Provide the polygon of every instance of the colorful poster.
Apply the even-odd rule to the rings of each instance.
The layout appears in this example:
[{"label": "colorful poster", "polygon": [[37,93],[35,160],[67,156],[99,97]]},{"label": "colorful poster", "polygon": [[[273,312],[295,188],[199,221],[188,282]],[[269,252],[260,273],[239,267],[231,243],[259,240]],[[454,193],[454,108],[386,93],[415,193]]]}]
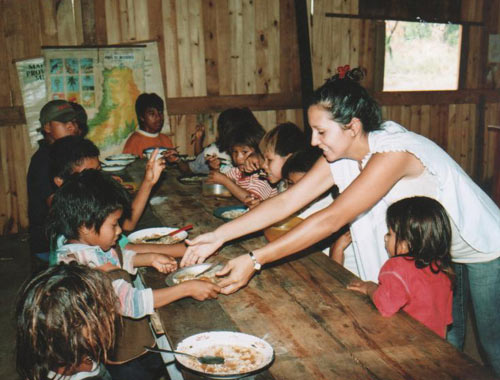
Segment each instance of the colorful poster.
[{"label": "colorful poster", "polygon": [[45,66],[43,57],[18,61],[17,60],[16,64],[22,95],[26,120],[29,132],[29,136],[32,148],[35,149],[38,147],[37,141],[43,137],[40,131],[39,113],[41,109],[46,102],[46,97]]},{"label": "colorful poster", "polygon": [[[164,94],[156,42],[148,42],[137,46],[117,47],[85,48],[52,48],[43,50],[47,64],[46,69],[47,100],[56,99],[64,99],[82,104],[88,115],[89,132],[88,137],[100,148],[102,156],[121,152],[127,137],[136,130],[138,126],[135,110],[135,101],[141,92],[155,92],[163,98]],[[162,133],[169,133],[170,129],[167,116]]]}]

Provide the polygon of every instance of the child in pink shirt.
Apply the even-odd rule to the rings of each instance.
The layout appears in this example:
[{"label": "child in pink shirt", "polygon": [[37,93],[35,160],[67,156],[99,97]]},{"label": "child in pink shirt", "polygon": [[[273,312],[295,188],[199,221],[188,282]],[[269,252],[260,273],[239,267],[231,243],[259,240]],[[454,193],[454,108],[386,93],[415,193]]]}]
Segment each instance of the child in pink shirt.
[{"label": "child in pink shirt", "polygon": [[218,183],[224,185],[231,193],[235,197],[243,202],[250,196],[254,197],[262,201],[277,194],[277,190],[271,186],[264,176],[262,179],[258,172],[252,173],[247,173],[243,171],[244,164],[249,156],[253,154],[260,154],[259,147],[259,143],[264,134],[264,130],[260,124],[254,123],[234,131],[229,138],[230,140],[230,151],[233,163],[235,167],[231,169],[223,174],[218,171],[211,171],[206,181],[208,183]]},{"label": "child in pink shirt", "polygon": [[385,237],[386,249],[391,257],[382,267],[379,274],[379,284],[357,280],[350,284],[347,288],[369,295],[382,315],[390,317],[401,309],[445,339],[447,325],[452,323],[452,277],[450,249],[451,243],[451,226],[446,212],[440,203],[433,199],[425,197],[413,197],[397,201],[388,208],[386,218],[389,231]]}]

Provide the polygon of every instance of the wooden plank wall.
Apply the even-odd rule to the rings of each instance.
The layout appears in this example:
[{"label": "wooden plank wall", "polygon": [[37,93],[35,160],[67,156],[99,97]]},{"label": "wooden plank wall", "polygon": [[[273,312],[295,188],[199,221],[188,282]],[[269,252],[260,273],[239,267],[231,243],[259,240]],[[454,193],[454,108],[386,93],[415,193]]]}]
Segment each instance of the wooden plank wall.
[{"label": "wooden plank wall", "polygon": [[[231,95],[249,96],[248,100],[257,117],[267,130],[280,122],[291,121],[302,125],[302,112],[300,108],[300,80],[294,6],[293,0],[254,1],[250,0],[0,0],[0,46],[5,47],[0,53],[0,79],[4,85],[0,87],[0,106],[12,113],[10,107],[23,106],[14,60],[41,56],[41,46],[86,45],[102,45],[154,40],[158,43],[165,94],[175,144],[180,146],[182,152],[191,153],[190,137],[197,123],[204,123],[207,130],[206,143],[215,140],[215,122],[219,111],[232,106]],[[27,201],[25,177],[32,151],[28,143],[26,125],[4,122],[0,127],[0,182],[0,234],[16,232],[27,227]],[[192,108],[180,105],[175,101],[192,96]],[[268,94],[270,98],[254,99],[254,94]],[[246,98],[238,101],[237,105],[245,104]]]},{"label": "wooden plank wall", "polygon": [[[267,130],[281,122],[292,121],[302,126],[302,117],[294,0],[0,0],[0,82],[0,114],[16,115],[22,102],[14,60],[40,56],[42,45],[102,45],[157,40],[166,100],[175,143],[184,152],[191,153],[190,137],[197,123],[204,123],[207,131],[206,143],[214,140],[218,113],[227,107],[249,105]],[[486,97],[483,102],[469,101],[451,101],[447,98],[432,103],[416,102],[411,96],[407,102],[389,100],[381,103],[385,117],[394,119],[438,142],[476,179],[484,183],[491,183],[495,172],[493,163],[498,155],[497,130],[487,129],[486,125],[500,125],[500,102]],[[364,66],[369,73],[363,84],[373,92],[376,80],[377,31],[381,24],[373,19],[322,17],[326,12],[359,15],[359,0],[315,0],[310,32],[314,87],[318,86],[336,71],[338,65]],[[0,115],[0,234],[14,232],[27,227],[27,204],[25,176],[31,154],[25,125],[20,121],[3,121]],[[485,59],[488,35],[500,32],[500,0],[461,0],[461,16],[463,20],[481,22],[466,28],[467,50],[464,57],[466,67],[463,90],[500,89],[500,70],[498,65],[488,65]],[[484,146],[478,146],[477,141],[484,141]]]},{"label": "wooden plank wall", "polygon": [[[495,169],[493,163],[500,151],[496,142],[500,131],[486,128],[489,125],[500,125],[500,110],[498,100],[484,104],[460,102],[455,104],[447,97],[440,99],[433,97],[433,103],[426,104],[409,96],[406,103],[391,99],[391,95],[384,95],[381,104],[384,118],[393,120],[400,123],[409,129],[432,139],[444,148],[468,173],[488,190],[490,184],[494,181]],[[376,44],[376,28],[381,22],[376,19],[339,17],[325,17],[326,13],[349,15],[359,15],[358,1],[328,0],[315,0],[311,36],[314,87],[320,86],[324,80],[337,72],[337,67],[348,64],[352,67],[362,66],[368,71],[363,83],[378,98],[375,88],[376,64],[377,49],[384,48]],[[465,51],[463,89],[471,91],[488,88],[500,89],[500,65],[486,63],[488,35],[500,33],[500,2],[496,0],[462,0],[461,5],[461,21],[482,23],[482,25],[469,25],[465,27],[463,39],[467,41],[467,50]],[[482,135],[479,140],[485,141],[483,146],[477,146],[478,133]],[[481,154],[481,162],[475,158],[477,154]]]}]

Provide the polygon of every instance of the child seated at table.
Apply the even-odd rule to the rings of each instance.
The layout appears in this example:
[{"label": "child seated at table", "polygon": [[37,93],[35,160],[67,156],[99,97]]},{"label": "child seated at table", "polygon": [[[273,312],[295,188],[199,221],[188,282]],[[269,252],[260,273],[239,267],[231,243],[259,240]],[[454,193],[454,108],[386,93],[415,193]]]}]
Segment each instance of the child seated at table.
[{"label": "child seated at table", "polygon": [[233,132],[251,125],[258,126],[259,124],[257,120],[249,108],[230,108],[221,112],[217,120],[217,134],[216,141],[203,149],[197,156],[195,160],[185,165],[180,163],[179,164],[180,169],[185,173],[192,174],[208,174],[210,170],[219,170],[223,173],[228,171],[233,167],[229,153],[230,147],[230,139]]},{"label": "child seated at table", "polygon": [[383,265],[378,276],[379,284],[357,280],[351,283],[347,288],[369,295],[382,315],[388,317],[402,309],[440,336],[445,337],[447,325],[452,324],[452,281],[454,276],[451,267],[451,229],[448,215],[440,203],[428,197],[413,197],[403,199],[394,203],[388,208],[386,217],[388,232],[385,237],[386,248],[391,258]]},{"label": "child seated at table", "polygon": [[[300,181],[319,159],[323,152],[319,149],[314,147],[309,147],[308,149],[299,151],[292,154],[283,165],[281,175],[286,182],[288,187],[292,186]],[[344,252],[351,243],[351,237],[348,225],[344,227],[327,239],[331,242],[327,248],[323,249],[323,253],[327,255],[334,261],[344,266]],[[331,191],[327,192],[321,197],[309,205],[298,214],[299,218],[305,219],[309,216],[329,206],[338,195],[338,187],[334,186]],[[349,264],[346,268],[349,269]]]},{"label": "child seated at table", "polygon": [[[72,175],[87,169],[96,169],[100,170],[99,154],[99,150],[95,144],[90,140],[75,136],[69,136],[56,141],[52,146],[49,154],[50,160],[50,175],[57,187],[61,187],[64,182]],[[143,212],[150,193],[153,187],[158,180],[165,165],[162,159],[156,160],[155,158],[158,153],[154,153],[147,164],[144,179],[131,205],[131,216],[121,221],[122,225],[125,230],[133,230]],[[170,244],[138,244],[130,243],[124,234],[122,234],[119,241],[120,247],[129,249],[139,253],[144,253],[151,252],[165,254],[174,257],[180,257],[184,254],[186,247],[184,243]],[[56,261],[55,252],[55,248],[50,250],[49,261],[49,265],[55,265]]]},{"label": "child seated at table", "polygon": [[[307,140],[305,135],[299,127],[290,122],[280,124],[266,133],[260,142],[259,148],[262,153],[261,160],[255,159],[256,155],[248,158],[244,169],[251,172],[261,169],[265,171],[268,181],[272,186],[277,188],[279,192],[287,188],[282,181],[282,176],[281,172],[284,164],[291,155],[296,152],[307,148]],[[252,208],[259,204],[260,200],[251,195],[243,203]]]},{"label": "child seated at table", "polygon": [[[135,105],[135,109],[139,126],[138,130],[131,134],[127,140],[123,149],[123,153],[127,153],[136,155],[142,158],[144,149],[155,147],[173,148],[174,146],[170,138],[166,135],[160,132],[164,123],[164,102],[156,93],[143,93],[138,96]],[[175,150],[169,150],[164,155],[169,162],[176,162],[177,158]]]},{"label": "child seated at table", "polygon": [[250,155],[255,153],[260,155],[259,147],[259,143],[264,134],[264,129],[259,125],[247,124],[245,127],[237,130],[232,133],[230,139],[230,150],[233,163],[235,167],[231,169],[223,174],[216,170],[211,171],[206,181],[208,183],[216,183],[224,185],[231,193],[235,197],[243,203],[250,195],[262,201],[277,194],[277,190],[270,185],[268,181],[260,176],[259,173],[245,173],[243,169],[245,162]]},{"label": "child seated at table", "polygon": [[51,242],[57,242],[57,262],[69,263],[73,261],[105,271],[113,278],[112,285],[120,301],[120,312],[123,317],[123,333],[117,335],[117,343],[114,350],[110,353],[108,369],[113,378],[152,378],[156,378],[159,370],[164,369],[164,364],[159,355],[148,368],[143,368],[145,363],[150,361],[143,346],[153,346],[155,341],[145,317],[154,314],[154,307],[160,307],[185,297],[192,297],[198,300],[216,298],[221,288],[212,283],[198,280],[187,281],[171,287],[139,290],[132,285],[132,275],[137,274],[137,268],[146,266],[153,267],[164,274],[176,269],[177,265],[174,259],[164,255],[153,253],[138,254],[126,249],[122,251],[116,243],[121,233],[119,220],[130,212],[129,197],[124,188],[114,180],[100,171],[89,169],[75,175],[67,180],[56,193],[49,214],[47,230]]},{"label": "child seated at table", "polygon": [[112,348],[115,337],[115,320],[118,316],[118,300],[112,288],[111,281],[104,273],[81,265],[60,265],[45,270],[25,284],[19,294],[16,309],[17,335],[16,344],[17,370],[23,379],[35,380],[56,379],[75,380],[79,379],[112,380],[104,365],[108,352]]}]

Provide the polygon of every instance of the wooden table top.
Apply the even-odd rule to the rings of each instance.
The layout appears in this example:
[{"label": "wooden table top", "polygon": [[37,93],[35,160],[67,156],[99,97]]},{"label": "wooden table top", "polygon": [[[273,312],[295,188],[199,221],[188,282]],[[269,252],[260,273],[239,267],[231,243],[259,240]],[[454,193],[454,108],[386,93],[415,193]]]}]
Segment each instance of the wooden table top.
[{"label": "wooden table top", "polygon": [[[352,274],[320,252],[311,250],[262,268],[246,287],[231,295],[219,295],[218,299],[201,302],[190,299],[184,299],[160,308],[159,312],[166,332],[174,347],[183,339],[199,332],[216,330],[239,331],[261,337],[270,343],[275,351],[275,360],[270,369],[254,377],[258,379],[306,379],[310,380],[331,379],[495,379],[488,370],[403,312],[389,318],[382,317],[367,296],[346,289],[346,285],[354,278]],[[179,227],[191,223],[195,226],[190,236],[213,230],[223,222],[212,215],[214,208],[240,203],[235,199],[218,199],[202,196],[200,185],[184,185],[177,180],[178,170],[168,168],[154,195],[167,196],[167,201],[152,207],[155,214],[165,226]],[[261,233],[226,244],[219,254],[208,261],[224,261],[261,246],[266,242]],[[157,288],[165,286],[165,275],[148,269],[144,274],[147,286]],[[136,181],[142,178],[144,162],[136,162],[127,170]]]}]

